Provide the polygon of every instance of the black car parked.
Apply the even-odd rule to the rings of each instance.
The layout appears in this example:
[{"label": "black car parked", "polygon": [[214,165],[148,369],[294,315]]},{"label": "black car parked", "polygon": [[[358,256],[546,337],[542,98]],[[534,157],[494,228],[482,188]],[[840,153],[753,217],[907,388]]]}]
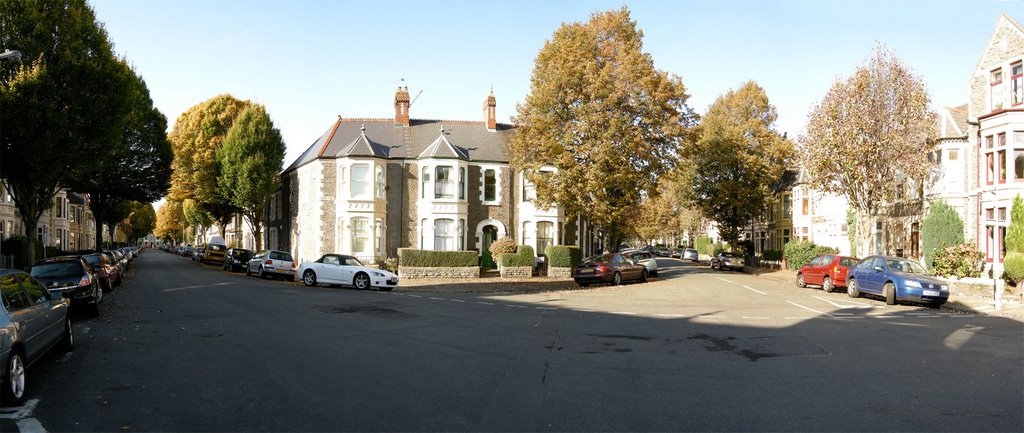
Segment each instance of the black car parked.
[{"label": "black car parked", "polygon": [[223,269],[232,272],[240,271],[246,267],[253,255],[253,251],[240,248],[230,248],[225,254]]},{"label": "black car parked", "polygon": [[99,307],[103,297],[103,292],[98,278],[93,275],[90,267],[86,261],[79,256],[63,256],[42,260],[32,265],[30,275],[38,280],[51,292],[60,292],[67,298],[72,299],[72,308],[79,308],[83,305],[92,316],[99,316]]}]

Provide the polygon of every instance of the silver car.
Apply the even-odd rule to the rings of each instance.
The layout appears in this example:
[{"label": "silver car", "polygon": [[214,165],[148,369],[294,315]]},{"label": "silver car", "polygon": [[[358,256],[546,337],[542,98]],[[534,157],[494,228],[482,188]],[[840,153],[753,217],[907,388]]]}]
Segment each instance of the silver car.
[{"label": "silver car", "polygon": [[255,273],[261,278],[265,278],[268,276],[276,276],[283,277],[290,281],[294,280],[296,273],[296,266],[291,254],[287,252],[274,250],[264,250],[253,256],[248,262],[245,275],[249,276]]},{"label": "silver car", "polygon": [[70,351],[73,347],[72,323],[68,314],[70,302],[58,291],[49,292],[41,283],[22,271],[7,269],[0,269],[0,296],[2,303],[0,310],[0,360],[3,372],[0,381],[3,402],[8,405],[19,405],[24,402],[27,388],[26,376],[26,368],[54,346],[60,346],[62,350]]},{"label": "silver car", "polygon": [[655,255],[651,252],[637,251],[624,253],[625,256],[634,260],[640,265],[644,265],[647,270],[650,277],[658,277],[658,267]]},{"label": "silver car", "polygon": [[699,255],[696,249],[692,248],[687,248],[683,251],[681,259],[686,260],[690,260],[694,262],[697,262],[699,258]]}]

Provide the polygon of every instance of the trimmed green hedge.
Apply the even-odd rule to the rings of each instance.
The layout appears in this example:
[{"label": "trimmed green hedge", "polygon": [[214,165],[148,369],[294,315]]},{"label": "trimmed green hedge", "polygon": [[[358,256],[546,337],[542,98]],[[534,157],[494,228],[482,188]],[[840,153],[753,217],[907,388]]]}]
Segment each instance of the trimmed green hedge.
[{"label": "trimmed green hedge", "polygon": [[573,246],[556,245],[546,247],[544,252],[548,262],[548,266],[553,267],[574,267],[582,262],[582,252],[579,247]]},{"label": "trimmed green hedge", "polygon": [[782,251],[776,250],[763,250],[761,256],[761,260],[772,261],[778,261],[782,259],[783,255]]},{"label": "trimmed green hedge", "polygon": [[708,237],[697,237],[694,241],[694,247],[698,252],[698,254],[709,254],[712,252],[709,248],[710,245],[712,245],[712,240]]},{"label": "trimmed green hedge", "polygon": [[532,268],[534,265],[534,251],[533,247],[526,245],[519,245],[515,254],[505,253],[499,254],[499,263],[505,267],[523,267],[528,266]]},{"label": "trimmed green hedge", "polygon": [[400,265],[410,267],[474,267],[479,265],[478,260],[478,253],[474,251],[441,251],[423,250],[408,248],[399,248]]},{"label": "trimmed green hedge", "polygon": [[784,253],[789,269],[795,271],[800,269],[814,258],[820,255],[831,254],[838,254],[838,249],[830,247],[822,246],[816,244],[810,241],[798,240],[794,240],[784,245]]}]

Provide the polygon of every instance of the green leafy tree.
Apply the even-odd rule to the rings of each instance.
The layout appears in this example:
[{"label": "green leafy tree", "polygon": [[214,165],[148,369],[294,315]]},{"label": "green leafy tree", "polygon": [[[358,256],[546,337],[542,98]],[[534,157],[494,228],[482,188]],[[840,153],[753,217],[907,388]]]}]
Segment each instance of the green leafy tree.
[{"label": "green leafy tree", "polygon": [[[655,197],[658,178],[673,169],[677,151],[696,117],[685,103],[688,97],[681,79],[655,68],[652,57],[642,51],[642,33],[631,19],[627,8],[593,14],[588,22],[563,24],[543,46],[537,56],[531,78],[530,92],[523,104],[518,105],[514,121],[519,127],[509,143],[510,164],[536,186],[536,203],[540,208],[559,206],[570,217],[581,216],[601,228],[607,245],[616,245],[627,227],[628,217],[644,196]],[[556,172],[541,172],[545,166],[555,166]]]},{"label": "green leafy tree", "polygon": [[938,250],[947,246],[961,245],[964,241],[964,224],[954,208],[948,205],[945,201],[940,200],[933,203],[929,212],[922,224],[921,233],[923,254],[928,265],[932,266],[934,253]]},{"label": "green leafy tree", "polygon": [[263,105],[251,105],[240,114],[229,131],[218,153],[221,171],[218,183],[223,190],[221,194],[231,199],[231,204],[240,209],[255,237],[256,249],[263,249],[262,230],[265,205],[277,186],[277,174],[281,170],[286,148],[279,130],[275,128]]},{"label": "green leafy tree", "polygon": [[156,213],[152,205],[148,203],[141,203],[134,203],[132,212],[128,218],[131,229],[128,235],[128,239],[133,242],[138,239],[146,236],[154,231],[156,224]]},{"label": "green leafy tree", "polygon": [[1024,199],[1018,194],[1013,200],[1011,209],[1010,222],[1005,239],[1005,245],[1008,252],[1015,252],[1024,253]]},{"label": "green leafy tree", "polygon": [[702,119],[699,136],[695,143],[683,149],[685,163],[681,165],[682,178],[689,182],[689,188],[682,188],[682,201],[701,210],[705,217],[717,222],[722,239],[731,244],[735,244],[743,227],[762,213],[771,198],[771,188],[779,183],[787,163],[793,157],[793,144],[773,129],[777,114],[763,89],[753,81],[744,84],[736,91],[731,90],[716,100]]},{"label": "green leafy tree", "polygon": [[810,113],[805,135],[800,138],[802,162],[808,173],[812,186],[820,190],[844,195],[857,212],[857,254],[863,257],[878,250],[875,240],[875,223],[889,203],[910,185],[919,184],[925,179],[931,166],[926,159],[931,150],[936,116],[928,107],[930,98],[921,79],[913,74],[894,54],[880,46],[866,64],[857,68],[849,78],[836,81],[823,99]]},{"label": "green leafy tree", "polygon": [[[167,125],[166,117],[155,108],[146,84],[123,59],[114,65],[120,78],[124,83],[124,110],[116,120],[122,125],[121,135],[100,151],[89,156],[90,163],[71,180],[72,190],[89,194],[90,198],[89,204],[93,214],[106,215],[106,206],[122,207],[125,200],[148,203],[160,198],[166,194],[170,185],[171,166],[173,155],[166,133]],[[102,226],[96,225],[97,239],[101,236]],[[114,209],[114,215],[120,215],[123,209]],[[129,240],[134,239],[129,232]]]},{"label": "green leafy tree", "polygon": [[[97,22],[93,11],[84,0],[0,0],[0,47],[15,48],[23,52],[23,61],[18,67],[0,67],[0,99],[3,133],[0,138],[0,171],[13,197],[27,233],[34,233],[42,213],[51,206],[53,197],[59,188],[71,186],[73,179],[93,164],[86,156],[100,154],[123,133],[124,81],[105,31]],[[31,258],[35,236],[29,236],[24,255]]]},{"label": "green leafy tree", "polygon": [[242,111],[252,103],[240,100],[224,93],[191,107],[178,117],[169,136],[174,155],[173,170],[170,197],[174,201],[195,200],[217,221],[223,235],[225,227],[233,215],[239,211],[232,203],[231,198],[223,195],[224,190],[218,183],[220,176],[220,165],[217,160],[217,152],[235,121]]},{"label": "green leafy tree", "polygon": [[[114,245],[117,241],[115,236],[118,226],[130,216],[133,209],[133,204],[131,201],[119,198],[112,198],[108,201],[107,205],[100,209],[100,213],[92,212],[97,226],[101,228],[98,232],[102,237],[102,228],[106,225],[108,236],[108,245]],[[103,244],[98,241],[98,245]],[[96,239],[102,239],[101,236]]]},{"label": "green leafy tree", "polygon": [[190,228],[198,227],[201,232],[205,233],[206,229],[214,223],[214,219],[197,200],[187,199],[182,202],[182,209],[186,226]]}]

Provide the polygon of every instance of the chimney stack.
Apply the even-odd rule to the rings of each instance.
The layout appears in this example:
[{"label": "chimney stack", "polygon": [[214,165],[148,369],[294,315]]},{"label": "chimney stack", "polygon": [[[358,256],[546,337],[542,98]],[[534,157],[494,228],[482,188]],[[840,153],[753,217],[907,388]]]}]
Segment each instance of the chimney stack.
[{"label": "chimney stack", "polygon": [[496,131],[496,102],[495,98],[493,94],[493,87],[490,91],[483,108],[486,126],[489,131]]},{"label": "chimney stack", "polygon": [[399,86],[396,92],[394,105],[395,107],[395,116],[394,120],[396,125],[404,126],[408,127],[410,124],[409,116],[410,98],[407,87]]}]

